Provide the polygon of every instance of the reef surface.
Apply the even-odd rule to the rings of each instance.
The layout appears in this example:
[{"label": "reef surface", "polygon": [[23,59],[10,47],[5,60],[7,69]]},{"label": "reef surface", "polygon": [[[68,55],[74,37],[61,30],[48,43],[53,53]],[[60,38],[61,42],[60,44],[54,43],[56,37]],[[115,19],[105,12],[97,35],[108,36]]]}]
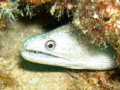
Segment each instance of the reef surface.
[{"label": "reef surface", "polygon": [[[108,1],[108,0],[80,0],[44,0],[46,1],[42,0],[38,3],[35,2],[38,0],[2,0],[0,3],[0,59],[0,90],[39,90],[75,90],[94,90],[92,89],[101,90],[119,90],[120,86],[120,73],[119,69],[110,70],[104,71],[98,71],[76,70],[71,70],[63,68],[57,67],[38,64],[32,63],[25,60],[20,56],[20,50],[22,50],[22,46],[20,42],[31,36],[32,36],[38,33],[43,33],[47,31],[51,28],[51,22],[54,27],[54,23],[63,24],[67,22],[72,22],[85,34],[92,38],[95,44],[99,45],[103,44],[106,48],[106,43],[111,44],[117,51],[119,57],[119,32],[117,34],[116,31],[119,31],[119,2],[118,0],[115,1],[113,0]],[[101,12],[94,13],[97,9]],[[98,30],[94,29],[98,27]],[[50,27],[45,28],[49,25]],[[118,42],[117,47],[115,46]],[[101,9],[101,4],[103,6]],[[118,28],[114,28],[114,26],[117,27]],[[105,11],[108,10],[109,12]],[[107,38],[110,37],[110,41],[109,38]]]}]

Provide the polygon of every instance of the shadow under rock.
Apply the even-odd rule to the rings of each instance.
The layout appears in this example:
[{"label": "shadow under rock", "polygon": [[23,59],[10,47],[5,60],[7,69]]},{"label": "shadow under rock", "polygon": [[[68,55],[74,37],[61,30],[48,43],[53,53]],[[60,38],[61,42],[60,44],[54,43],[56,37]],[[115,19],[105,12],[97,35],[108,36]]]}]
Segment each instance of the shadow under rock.
[{"label": "shadow under rock", "polygon": [[20,68],[30,71],[41,72],[63,72],[67,70],[68,69],[56,66],[53,66],[49,65],[39,64],[27,61],[23,59],[23,61],[22,59],[20,63],[19,64]]},{"label": "shadow under rock", "polygon": [[20,68],[31,71],[42,72],[64,72],[65,71],[77,73],[84,72],[106,72],[113,71],[118,72],[116,73],[120,75],[120,68],[113,69],[109,70],[91,70],[83,69],[85,70],[81,69],[70,69],[57,66],[48,65],[35,63],[31,62],[30,62],[26,60],[21,57],[21,59],[19,63]]}]

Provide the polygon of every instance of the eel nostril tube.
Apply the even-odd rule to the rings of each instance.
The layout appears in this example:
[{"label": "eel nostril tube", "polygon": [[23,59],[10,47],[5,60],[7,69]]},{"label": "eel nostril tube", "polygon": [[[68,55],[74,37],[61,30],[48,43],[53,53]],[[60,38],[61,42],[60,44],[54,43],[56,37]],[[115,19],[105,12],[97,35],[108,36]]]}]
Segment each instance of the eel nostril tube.
[{"label": "eel nostril tube", "polygon": [[25,42],[23,41],[21,42],[19,43],[22,44]]}]

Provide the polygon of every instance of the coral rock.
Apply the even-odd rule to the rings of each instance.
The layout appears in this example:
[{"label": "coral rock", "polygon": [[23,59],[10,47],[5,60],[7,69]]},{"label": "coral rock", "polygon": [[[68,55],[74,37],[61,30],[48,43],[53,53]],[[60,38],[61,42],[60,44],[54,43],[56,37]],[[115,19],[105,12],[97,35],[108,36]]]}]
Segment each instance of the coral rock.
[{"label": "coral rock", "polygon": [[82,30],[83,33],[89,36],[94,39],[93,40],[92,43],[94,43],[100,46],[101,44],[104,45],[105,49],[107,47],[106,43],[110,44],[111,45],[116,49],[118,54],[120,54],[120,2],[117,0],[79,0],[78,2],[78,6],[76,12],[73,23]]},{"label": "coral rock", "polygon": [[69,17],[74,14],[71,13],[74,13],[76,7],[77,1],[78,0],[56,0],[56,1],[52,7],[50,11],[52,15],[56,16],[58,19],[64,15],[64,11],[66,10],[66,13],[68,16]]},{"label": "coral rock", "polygon": [[40,5],[46,3],[54,1],[55,0],[26,0],[24,1],[28,2],[32,4],[36,4]]}]

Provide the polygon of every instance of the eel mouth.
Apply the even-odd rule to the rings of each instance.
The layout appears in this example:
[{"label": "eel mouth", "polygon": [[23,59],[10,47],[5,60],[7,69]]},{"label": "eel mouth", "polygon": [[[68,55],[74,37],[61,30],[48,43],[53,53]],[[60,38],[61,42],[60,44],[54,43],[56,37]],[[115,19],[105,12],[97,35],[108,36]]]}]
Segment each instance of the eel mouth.
[{"label": "eel mouth", "polygon": [[47,53],[39,51],[31,50],[24,50],[20,52],[22,53],[21,54],[23,57],[23,53],[31,56],[37,57],[41,57],[44,58],[42,57],[47,58],[60,58],[60,57]]},{"label": "eel mouth", "polygon": [[25,60],[30,61],[36,63],[44,64],[57,66],[61,66],[66,67],[66,65],[69,66],[68,62],[69,63],[70,63],[71,66],[72,62],[68,60],[54,55],[42,52],[38,51],[28,50],[23,50],[22,52],[21,50],[21,55]]},{"label": "eel mouth", "polygon": [[75,65],[76,65],[76,61],[75,63],[68,60],[54,55],[45,53],[40,51],[27,50],[23,50],[22,52],[21,50],[21,55],[25,60],[36,63],[43,64],[51,65],[55,66],[59,66],[63,67],[70,68],[72,64]]}]

